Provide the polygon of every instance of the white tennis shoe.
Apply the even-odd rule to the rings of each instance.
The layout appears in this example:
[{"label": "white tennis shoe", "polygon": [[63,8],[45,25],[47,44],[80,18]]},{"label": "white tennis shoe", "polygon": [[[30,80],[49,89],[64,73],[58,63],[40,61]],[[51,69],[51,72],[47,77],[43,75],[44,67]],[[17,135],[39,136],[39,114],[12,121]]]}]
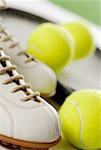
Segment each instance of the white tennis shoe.
[{"label": "white tennis shoe", "polygon": [[32,87],[33,90],[36,91],[38,90],[44,97],[50,97],[54,95],[56,91],[57,79],[55,74],[51,68],[39,61],[34,58],[26,53],[27,52],[22,51],[22,50],[18,42],[15,42],[15,41],[4,28],[0,26],[0,43],[4,46],[5,52],[7,55],[11,57],[11,62],[17,66],[19,72],[24,75],[26,81],[30,83]]},{"label": "white tennis shoe", "polygon": [[[45,100],[40,97],[40,93],[38,92],[33,92],[31,89],[29,84],[25,83],[24,79],[23,81],[23,76],[19,74],[18,73],[15,66],[11,64],[10,59],[10,57],[6,56],[1,47],[0,50],[0,141],[7,144],[11,146],[12,143],[13,147],[24,147],[36,149],[38,148],[41,149],[47,149],[58,143],[60,139],[60,124],[59,119],[57,113],[53,107],[48,104]],[[38,78],[37,81],[38,83]]]}]

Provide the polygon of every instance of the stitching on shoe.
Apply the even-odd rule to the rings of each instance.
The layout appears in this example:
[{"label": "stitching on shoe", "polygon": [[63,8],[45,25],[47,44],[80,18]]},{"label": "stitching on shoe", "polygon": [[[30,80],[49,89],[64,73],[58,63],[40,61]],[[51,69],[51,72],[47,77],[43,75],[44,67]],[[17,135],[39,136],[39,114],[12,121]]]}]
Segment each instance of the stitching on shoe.
[{"label": "stitching on shoe", "polygon": [[[56,117],[57,125],[56,125],[55,121],[53,121],[54,123],[56,133],[55,131],[55,133],[59,135],[59,131],[57,127],[58,124],[59,126],[58,121],[58,119]],[[55,118],[55,117],[54,113],[50,110],[50,111],[54,118]]]},{"label": "stitching on shoe", "polygon": [[[34,110],[32,109],[40,109],[39,105],[35,105],[34,107],[34,105],[30,106],[22,106],[19,104],[17,104],[9,100],[6,95],[5,96],[3,92],[3,95],[1,92],[2,97],[6,100],[5,101],[9,102],[18,108],[20,108],[24,110],[30,109]],[[45,105],[44,101],[42,104],[41,102],[41,106],[45,106]],[[1,87],[1,83],[0,85]],[[34,103],[33,102],[33,104],[34,104]]]},{"label": "stitching on shoe", "polygon": [[7,114],[10,120],[11,126],[11,133],[10,133],[13,138],[14,135],[14,121],[11,113],[8,109],[6,105],[4,103],[0,102],[0,105]]},{"label": "stitching on shoe", "polygon": [[54,122],[49,113],[46,107],[43,107],[44,111],[48,114],[49,120],[51,125],[53,125],[53,128],[51,128],[52,132],[51,133],[51,138],[53,138],[53,137],[56,133],[55,126]]}]

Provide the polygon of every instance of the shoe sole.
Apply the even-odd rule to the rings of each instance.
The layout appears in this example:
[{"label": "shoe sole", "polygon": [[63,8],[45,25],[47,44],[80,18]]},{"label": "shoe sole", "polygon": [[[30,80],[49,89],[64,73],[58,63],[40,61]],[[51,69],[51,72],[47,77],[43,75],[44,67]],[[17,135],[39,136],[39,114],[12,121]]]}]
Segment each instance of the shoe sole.
[{"label": "shoe sole", "polygon": [[0,140],[3,146],[5,142],[5,145],[9,145],[13,147],[14,149],[14,147],[17,148],[15,147],[25,148],[29,148],[35,150],[33,149],[37,150],[35,149],[47,150],[51,147],[52,147],[59,143],[61,139],[61,137],[59,137],[56,141],[49,143],[42,143],[34,142],[30,142],[19,140],[12,138],[2,135],[0,135]]},{"label": "shoe sole", "polygon": [[44,98],[49,98],[55,95],[56,93],[57,92],[53,92],[51,93],[46,93],[48,94],[44,93],[41,93],[41,96]]}]

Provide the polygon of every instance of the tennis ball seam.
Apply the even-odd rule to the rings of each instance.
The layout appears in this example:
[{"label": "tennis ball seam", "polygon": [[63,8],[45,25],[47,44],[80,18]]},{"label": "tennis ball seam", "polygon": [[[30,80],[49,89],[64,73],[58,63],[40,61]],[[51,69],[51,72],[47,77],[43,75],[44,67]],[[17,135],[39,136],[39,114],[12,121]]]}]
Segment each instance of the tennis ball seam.
[{"label": "tennis ball seam", "polygon": [[87,148],[84,143],[82,137],[83,132],[84,128],[84,126],[83,119],[81,118],[83,118],[82,115],[79,105],[77,102],[71,99],[69,99],[69,101],[76,109],[79,115],[80,121],[80,143],[84,146],[85,150]]}]

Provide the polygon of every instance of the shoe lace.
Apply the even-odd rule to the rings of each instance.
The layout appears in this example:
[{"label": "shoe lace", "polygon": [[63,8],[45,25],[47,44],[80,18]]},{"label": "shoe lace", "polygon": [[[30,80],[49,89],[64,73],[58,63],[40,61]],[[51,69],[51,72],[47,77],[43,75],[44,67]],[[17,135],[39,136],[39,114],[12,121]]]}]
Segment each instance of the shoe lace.
[{"label": "shoe lace", "polygon": [[[4,49],[8,50],[6,49],[11,49],[17,47],[20,49],[22,50],[21,51],[16,55],[20,56],[21,55],[25,55],[26,56],[25,63],[31,62],[32,61],[36,61],[37,63],[37,61],[33,56],[28,54],[29,53],[24,52],[26,51],[21,49],[21,48],[19,42],[15,42],[13,39],[13,36],[9,34],[8,33],[5,29],[5,28],[0,25],[0,34],[1,32],[0,39],[1,42],[11,41],[11,44],[7,47]],[[6,35],[4,36],[2,36],[2,33]]]},{"label": "shoe lace", "polygon": [[2,75],[8,73],[8,74],[10,78],[3,81],[2,84],[8,84],[14,82],[18,85],[14,88],[13,88],[11,92],[14,93],[18,91],[22,90],[26,93],[26,97],[22,98],[23,101],[33,100],[39,102],[41,102],[40,92],[33,92],[30,87],[30,84],[26,83],[25,83],[23,79],[24,79],[23,75],[18,74],[18,72],[16,70],[16,66],[11,64],[10,61],[10,57],[5,55],[5,54],[2,47],[0,47],[0,62],[3,67],[0,69],[0,75]]}]

